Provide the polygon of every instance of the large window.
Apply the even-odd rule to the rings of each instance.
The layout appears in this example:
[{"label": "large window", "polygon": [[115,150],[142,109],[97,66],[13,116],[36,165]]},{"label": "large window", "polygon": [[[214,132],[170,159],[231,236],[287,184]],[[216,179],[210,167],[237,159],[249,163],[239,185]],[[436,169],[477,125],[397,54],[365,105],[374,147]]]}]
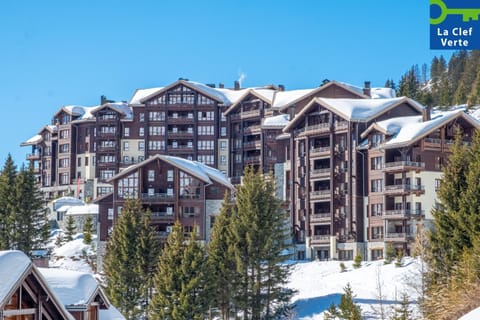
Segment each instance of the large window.
[{"label": "large window", "polygon": [[214,155],[198,155],[197,158],[198,161],[205,164],[210,165],[214,165]]},{"label": "large window", "polygon": [[371,158],[371,170],[381,170],[383,166],[383,157],[375,157]]},{"label": "large window", "polygon": [[59,147],[59,152],[62,153],[68,153],[70,150],[70,145],[68,144],[61,144]]},{"label": "large window", "polygon": [[383,179],[375,179],[371,181],[371,192],[382,192],[383,190]]},{"label": "large window", "polygon": [[145,149],[145,142],[143,141],[139,141],[138,144],[138,151],[144,151]]},{"label": "large window", "polygon": [[114,176],[115,172],[114,170],[100,170],[100,177],[102,180],[106,180],[109,179]]},{"label": "large window", "polygon": [[100,128],[100,132],[103,134],[112,134],[116,133],[116,127],[114,126],[103,126]]},{"label": "large window", "polygon": [[199,111],[198,114],[198,120],[203,121],[210,121],[214,120],[214,112],[212,111]]},{"label": "large window", "polygon": [[181,171],[179,176],[180,182],[179,180],[180,186],[180,197],[185,198],[198,198],[200,195],[200,187],[201,183],[196,179],[189,175]]},{"label": "large window", "polygon": [[65,173],[61,173],[59,174],[60,184],[62,185],[66,185],[70,184],[70,182],[69,173],[67,172]]},{"label": "large window", "polygon": [[371,216],[381,216],[383,212],[383,204],[379,203],[375,204],[372,204],[371,207]]},{"label": "large window", "polygon": [[68,139],[70,136],[70,130],[68,129],[64,129],[66,130],[60,130],[60,139]]},{"label": "large window", "polygon": [[149,141],[149,150],[165,150],[165,141]]},{"label": "large window", "polygon": [[149,135],[153,136],[164,135],[165,133],[165,127],[163,126],[150,126],[149,129]]},{"label": "large window", "polygon": [[114,155],[103,155],[99,157],[99,162],[102,163],[112,163],[116,162],[116,156]]},{"label": "large window", "polygon": [[68,168],[70,165],[70,159],[68,158],[60,158],[59,161],[59,167],[62,168]]},{"label": "large window", "polygon": [[138,196],[138,172],[135,172],[123,178],[118,181],[118,197],[121,198],[137,198]]},{"label": "large window", "polygon": [[198,150],[214,150],[215,145],[213,140],[200,140],[196,142],[198,143],[197,144]]},{"label": "large window", "polygon": [[198,135],[214,135],[214,126],[198,126]]},{"label": "large window", "polygon": [[149,120],[152,121],[164,121],[165,119],[165,112],[161,111],[150,111],[149,114]]}]

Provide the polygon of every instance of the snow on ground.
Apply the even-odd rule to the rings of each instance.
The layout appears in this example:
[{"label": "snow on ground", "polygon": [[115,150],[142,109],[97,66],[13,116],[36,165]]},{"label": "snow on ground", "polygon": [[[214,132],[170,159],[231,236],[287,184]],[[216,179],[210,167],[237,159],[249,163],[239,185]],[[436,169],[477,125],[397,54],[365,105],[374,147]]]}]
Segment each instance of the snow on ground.
[{"label": "snow on ground", "polygon": [[[418,296],[417,289],[420,283],[420,262],[412,258],[404,258],[402,267],[396,267],[394,263],[385,265],[383,261],[364,262],[360,268],[354,270],[352,261],[345,262],[346,272],[341,272],[340,261],[318,261],[299,263],[294,267],[294,271],[291,276],[289,286],[299,291],[294,297],[296,319],[311,320],[324,319],[323,312],[334,302],[337,306],[344,291],[343,288],[349,283],[355,296],[356,303],[360,305],[365,319],[380,319],[379,315],[382,299],[385,312],[389,314],[397,301],[401,300],[403,293],[407,293],[410,298],[412,310],[418,314],[418,307],[415,301]],[[377,288],[379,283],[381,284],[381,295],[385,298],[379,299],[380,294]]]},{"label": "snow on ground", "polygon": [[480,319],[480,308],[477,308],[465,315],[458,319],[461,320],[476,320]]},{"label": "snow on ground", "polygon": [[69,270],[93,273],[91,266],[86,261],[86,257],[95,255],[94,245],[95,247],[96,236],[92,236],[92,244],[88,245],[83,242],[83,234],[80,233],[74,236],[74,240],[65,243],[60,247],[55,246],[56,235],[52,237],[49,245],[48,246],[52,251],[52,252],[49,264],[51,268],[57,268]]}]

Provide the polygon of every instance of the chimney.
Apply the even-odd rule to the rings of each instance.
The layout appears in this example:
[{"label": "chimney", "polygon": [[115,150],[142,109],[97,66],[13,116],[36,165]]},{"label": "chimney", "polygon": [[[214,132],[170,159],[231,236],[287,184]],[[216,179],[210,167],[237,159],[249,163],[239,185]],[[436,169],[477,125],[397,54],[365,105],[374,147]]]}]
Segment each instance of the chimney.
[{"label": "chimney", "polygon": [[371,97],[371,92],[370,81],[365,81],[364,84],[363,94],[367,96]]},{"label": "chimney", "polygon": [[281,84],[279,84],[278,87],[278,91],[283,91],[281,92],[285,91],[285,86]]},{"label": "chimney", "polygon": [[214,88],[217,86],[213,83],[211,83],[206,85],[209,87]]},{"label": "chimney", "polygon": [[219,86],[218,84],[219,88],[223,89],[224,88],[224,84],[223,83],[219,83]]},{"label": "chimney", "polygon": [[320,84],[320,87],[330,82],[330,80],[329,79],[325,79],[321,81],[323,82]]},{"label": "chimney", "polygon": [[430,121],[431,119],[431,112],[430,107],[426,106],[422,111],[422,120],[423,122]]},{"label": "chimney", "polygon": [[239,90],[240,88],[240,83],[237,79],[234,83],[234,90]]},{"label": "chimney", "polygon": [[108,101],[105,95],[101,95],[101,105],[102,105],[108,102]]}]

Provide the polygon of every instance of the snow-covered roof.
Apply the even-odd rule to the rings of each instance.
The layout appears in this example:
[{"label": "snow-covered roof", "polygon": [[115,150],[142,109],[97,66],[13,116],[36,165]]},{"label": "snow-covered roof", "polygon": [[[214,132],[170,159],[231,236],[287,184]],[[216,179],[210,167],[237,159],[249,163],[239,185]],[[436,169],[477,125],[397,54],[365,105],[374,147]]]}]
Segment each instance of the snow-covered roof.
[{"label": "snow-covered roof", "polygon": [[164,88],[162,87],[154,87],[156,88],[141,89],[137,89],[132,97],[129,102],[130,105],[136,105],[141,104],[141,100],[145,98],[146,97],[150,96],[156,92]]},{"label": "snow-covered roof", "polygon": [[66,212],[73,206],[69,205],[63,205],[57,209],[55,210],[58,212]]},{"label": "snow-covered roof", "polygon": [[64,196],[64,197],[59,198],[52,201],[54,210],[57,210],[63,206],[67,205],[70,206],[83,206],[85,203],[81,200],[77,198],[68,196]]},{"label": "snow-covered roof", "polygon": [[11,250],[12,251],[0,251],[0,306],[4,305],[6,301],[5,300],[11,295],[11,291],[14,290],[19,281],[23,276],[26,271],[30,268],[31,264],[30,260],[23,252]]},{"label": "snow-covered roof", "polygon": [[99,290],[99,286],[96,280],[91,273],[87,273],[69,270],[61,270],[61,272],[55,268],[40,268],[38,269],[61,302],[67,308],[75,306],[84,306],[92,302]]},{"label": "snow-covered roof", "polygon": [[284,109],[285,107],[303,99],[319,88],[313,88],[309,89],[303,89],[284,91],[280,91],[276,92],[272,107],[276,108],[280,108]]},{"label": "snow-covered roof", "polygon": [[284,129],[286,132],[291,129],[309,113],[311,108],[317,104],[318,104],[349,121],[362,122],[366,122],[371,120],[376,116],[389,110],[402,103],[408,103],[420,113],[423,111],[424,107],[414,100],[404,97],[398,97],[400,98],[378,99],[345,99],[339,98],[335,99],[329,98],[315,98],[298,113],[295,117]]},{"label": "snow-covered roof", "polygon": [[178,168],[183,171],[188,173],[202,181],[209,184],[212,183],[212,179],[213,180],[231,189],[235,188],[234,187],[221,171],[212,167],[210,167],[202,163],[195,161],[193,161],[178,157],[157,154],[152,156],[145,160],[141,162],[131,166],[123,170],[119,173],[108,180],[110,182],[131,172],[139,168],[152,161],[159,160],[164,161]]},{"label": "snow-covered roof", "polygon": [[107,309],[100,309],[99,312],[99,319],[102,320],[125,320],[125,318],[114,306],[110,305],[111,306]]},{"label": "snow-covered roof", "polygon": [[[88,205],[78,206],[71,206],[67,209],[66,214],[67,215],[94,215],[92,214],[98,215],[99,209],[99,208],[98,204],[86,204]],[[58,210],[56,211],[60,211],[63,207]]]},{"label": "snow-covered roof", "polygon": [[127,119],[133,119],[133,112],[132,110],[126,102],[116,102],[112,103],[106,103],[102,105],[90,108],[89,113],[94,114],[100,110],[104,109],[105,108],[110,108],[121,114]]},{"label": "snow-covered roof", "polygon": [[283,114],[279,115],[265,118],[262,125],[262,128],[284,128],[289,122],[289,118],[290,118],[288,114]]},{"label": "snow-covered roof", "polygon": [[394,98],[396,97],[396,93],[394,89],[390,88],[376,87],[375,88],[371,88],[371,94],[370,94],[372,99],[392,98]]},{"label": "snow-covered roof", "polygon": [[480,129],[480,122],[460,109],[457,110],[432,113],[431,120],[425,121],[422,120],[422,116],[398,117],[378,122],[372,125],[366,132],[374,128],[392,136],[390,139],[386,140],[382,146],[385,148],[396,148],[405,144],[409,144],[422,138],[437,128],[457,118],[462,117],[476,127]]},{"label": "snow-covered roof", "polygon": [[158,155],[158,159],[159,158],[165,161],[194,176],[207,183],[212,183],[211,179],[231,189],[235,188],[234,187],[221,171],[212,167],[210,167],[202,163],[195,161],[193,161],[178,157],[163,155]]},{"label": "snow-covered roof", "polygon": [[37,144],[41,142],[43,138],[42,137],[41,135],[37,134],[29,139],[23,142],[22,142],[20,146],[36,145]]}]

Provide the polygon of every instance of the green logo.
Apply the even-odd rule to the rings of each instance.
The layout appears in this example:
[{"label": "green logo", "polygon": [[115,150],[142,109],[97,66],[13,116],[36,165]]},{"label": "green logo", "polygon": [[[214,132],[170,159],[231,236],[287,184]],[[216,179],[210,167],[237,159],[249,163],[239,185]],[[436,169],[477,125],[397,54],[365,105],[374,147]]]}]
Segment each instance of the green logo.
[{"label": "green logo", "polygon": [[448,8],[442,0],[430,0],[430,6],[435,5],[440,8],[440,15],[436,18],[430,18],[430,25],[436,25],[442,23],[446,19],[448,15],[462,15],[462,22],[475,21],[479,21],[480,9],[472,8],[463,8],[465,9],[457,8]]}]

